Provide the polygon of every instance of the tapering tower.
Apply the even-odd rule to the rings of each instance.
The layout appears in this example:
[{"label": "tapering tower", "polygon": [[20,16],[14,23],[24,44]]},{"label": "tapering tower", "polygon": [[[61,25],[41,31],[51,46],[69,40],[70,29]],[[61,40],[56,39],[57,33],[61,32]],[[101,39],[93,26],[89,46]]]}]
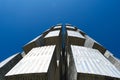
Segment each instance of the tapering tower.
[{"label": "tapering tower", "polygon": [[0,63],[0,80],[120,80],[120,63],[119,59],[115,58],[112,53],[96,41],[89,36],[84,32],[76,27],[69,24],[66,24],[64,28],[62,24],[58,24],[58,25],[53,26],[34,39],[23,46],[23,50],[21,53],[17,54],[14,55]]}]

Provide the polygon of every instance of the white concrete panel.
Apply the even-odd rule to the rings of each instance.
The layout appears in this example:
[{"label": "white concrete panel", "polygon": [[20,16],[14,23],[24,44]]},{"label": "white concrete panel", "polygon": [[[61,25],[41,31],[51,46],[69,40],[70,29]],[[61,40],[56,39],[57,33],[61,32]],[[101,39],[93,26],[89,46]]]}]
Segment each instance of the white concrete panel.
[{"label": "white concrete panel", "polygon": [[67,30],[68,36],[76,37],[80,38],[84,38],[79,32],[75,31]]},{"label": "white concrete panel", "polygon": [[66,26],[66,28],[76,29],[75,28],[75,27],[70,26]]},{"label": "white concrete panel", "polygon": [[53,55],[53,53],[55,49],[55,45],[50,45],[52,46],[48,46],[33,48],[21,61],[17,64],[16,65],[16,66],[11,69],[6,75],[6,76],[17,75],[22,74],[37,73],[47,73],[47,72],[49,68],[50,63]]},{"label": "white concrete panel", "polygon": [[54,29],[61,28],[60,24],[59,26],[55,26]]},{"label": "white concrete panel", "polygon": [[52,37],[59,36],[60,32],[60,30],[54,30],[56,31],[52,31],[48,33],[45,37],[45,38]]},{"label": "white concrete panel", "polygon": [[98,50],[89,48],[82,47],[78,46],[73,46],[72,44],[71,49],[72,47],[73,60],[74,58],[76,68],[78,73],[85,73],[92,74],[101,75],[113,77],[120,78],[120,73],[113,64],[108,61]]}]

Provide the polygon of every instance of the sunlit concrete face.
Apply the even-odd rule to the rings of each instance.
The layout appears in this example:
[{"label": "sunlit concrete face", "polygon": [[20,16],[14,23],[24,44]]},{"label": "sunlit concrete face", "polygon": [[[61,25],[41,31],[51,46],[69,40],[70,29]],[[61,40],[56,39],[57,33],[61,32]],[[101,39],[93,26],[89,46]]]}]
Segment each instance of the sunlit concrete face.
[{"label": "sunlit concrete face", "polygon": [[59,36],[60,30],[55,30],[57,31],[52,31],[48,33],[45,37],[45,38],[50,37]]},{"label": "sunlit concrete face", "polygon": [[[99,43],[93,39],[84,32],[76,27],[73,26],[69,24],[64,25],[60,24],[56,24],[58,25],[53,26],[49,29],[48,29],[40,35],[23,46],[23,50],[21,54],[20,53],[22,59],[20,61],[20,57],[14,57],[17,55],[13,55],[15,56],[9,58],[0,64],[0,80],[120,80],[120,60],[114,57],[114,55],[108,50]],[[2,65],[10,66],[12,65],[11,69],[2,69],[2,67],[6,68],[8,68]],[[6,72],[2,75],[1,72]],[[15,61],[16,64],[12,63]]]},{"label": "sunlit concrete face", "polygon": [[[95,77],[96,76],[94,75],[106,76],[120,78],[120,73],[115,66],[106,59],[102,54],[103,53],[101,53],[97,50],[96,49],[92,49],[84,47],[71,45],[72,53],[73,57],[76,70],[77,74],[87,74],[85,75],[89,74],[89,77],[91,74],[91,79]],[[92,76],[93,74],[94,76]]]},{"label": "sunlit concrete face", "polygon": [[[66,72],[67,76],[66,79],[69,80],[111,80],[119,80],[120,78],[120,67],[118,67],[120,64],[119,60],[114,58],[113,56],[107,49],[100,44],[86,34],[82,31],[79,29],[74,28],[70,26],[66,26],[66,34],[67,32],[66,41],[66,54],[67,52],[66,59]],[[80,41],[77,40],[77,39],[78,37]],[[75,37],[74,38],[74,41],[73,38],[71,36]],[[78,31],[79,33],[79,34],[77,33]],[[77,38],[75,38],[76,36]],[[83,40],[85,41],[82,41]]]},{"label": "sunlit concrete face", "polygon": [[61,26],[56,26],[53,28],[49,29],[46,31],[41,35],[37,37],[28,43],[24,46],[25,54],[24,58],[12,69],[6,74],[6,79],[9,80],[39,80],[59,80],[60,78],[60,68],[61,64],[60,59],[61,47],[62,49],[61,44],[62,44],[61,41],[61,28],[62,30]]},{"label": "sunlit concrete face", "polygon": [[[56,73],[55,71],[51,71],[57,67],[57,65],[53,63],[55,63],[57,61],[53,58],[55,58],[55,45],[50,45],[52,46],[47,46],[34,48],[20,61],[17,65],[6,74],[6,79],[9,80],[22,80],[20,79],[30,80],[28,79],[32,80],[36,79],[37,80],[36,77],[38,77],[38,79],[42,79],[43,77],[44,79],[51,78],[48,80],[56,80],[55,77]],[[51,77],[48,76],[53,76]],[[24,76],[25,75],[27,76]]]}]

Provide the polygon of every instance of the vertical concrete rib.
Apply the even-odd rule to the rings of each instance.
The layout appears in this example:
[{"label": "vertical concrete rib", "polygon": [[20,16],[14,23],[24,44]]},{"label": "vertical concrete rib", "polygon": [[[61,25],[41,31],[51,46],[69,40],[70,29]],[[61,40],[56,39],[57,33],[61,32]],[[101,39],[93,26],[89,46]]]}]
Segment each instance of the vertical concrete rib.
[{"label": "vertical concrete rib", "polygon": [[[25,50],[19,56],[15,55],[14,58],[10,58],[4,62],[0,63],[0,80],[4,80],[4,76],[6,73],[6,80],[120,80],[120,60],[114,57],[107,49],[90,37],[84,32],[76,27],[70,24],[66,24],[64,27],[62,24],[58,24],[54,26],[53,26],[49,29],[42,33],[42,34],[23,46],[23,50]],[[24,58],[19,62],[18,62],[21,58],[22,57]]]}]

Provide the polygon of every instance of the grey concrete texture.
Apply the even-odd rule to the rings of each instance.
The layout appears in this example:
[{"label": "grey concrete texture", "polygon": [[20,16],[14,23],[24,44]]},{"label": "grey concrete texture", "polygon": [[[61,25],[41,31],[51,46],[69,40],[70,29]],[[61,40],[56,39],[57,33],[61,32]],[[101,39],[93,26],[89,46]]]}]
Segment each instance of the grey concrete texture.
[{"label": "grey concrete texture", "polygon": [[5,80],[5,74],[9,71],[22,59],[22,55],[20,53],[18,54],[10,60],[0,68],[0,80]]},{"label": "grey concrete texture", "polygon": [[[61,38],[61,32],[62,28],[54,29],[54,27],[51,28],[43,33],[42,36],[41,36],[37,39],[33,41],[29,41],[31,42],[29,43],[24,46],[23,45],[23,50],[24,50],[26,54],[33,48],[42,46],[47,45],[52,45],[57,43],[60,42]],[[60,30],[60,35],[58,37],[54,37],[44,38],[49,32],[54,31],[56,30]]]},{"label": "grey concrete texture", "polygon": [[[73,26],[69,24],[66,24],[66,26],[71,26],[72,28],[69,27],[65,29],[65,33],[63,34],[62,26],[61,28],[53,28],[56,26],[54,26],[41,34],[43,35],[41,36],[37,39],[33,41],[32,41],[24,46],[23,47],[23,51],[24,49],[22,56],[24,56],[32,49],[36,47],[51,45],[56,45],[56,48],[52,59],[47,73],[43,73],[27,74],[16,75],[10,76],[6,76],[6,80],[120,80],[120,79],[115,78],[107,76],[103,76],[90,74],[85,74],[77,72],[74,59],[73,58],[72,52],[70,46],[71,45],[76,45],[91,48],[99,50],[120,72],[120,61],[117,59],[112,55],[108,53],[107,55],[106,53],[107,49],[90,37],[84,32],[76,27]],[[0,74],[0,80],[5,80],[4,77],[5,74],[22,58],[20,54],[19,56],[14,59],[8,63],[2,68],[0,68],[0,72],[3,72],[1,73]],[[67,30],[74,31],[76,31],[80,33],[84,38],[76,37],[72,36],[68,36],[67,31]],[[52,31],[57,31],[55,30],[60,30],[60,32],[59,36],[47,37],[46,39],[45,37],[48,33]],[[61,24],[57,24],[61,26],[63,25]]]},{"label": "grey concrete texture", "polygon": [[56,50],[56,47],[55,50],[54,50],[52,58],[50,62],[49,67],[47,72],[34,73],[20,74],[15,75],[5,76],[5,78],[7,80],[60,80],[60,66],[62,65],[57,65],[57,58],[58,52],[60,55],[60,50]]}]

